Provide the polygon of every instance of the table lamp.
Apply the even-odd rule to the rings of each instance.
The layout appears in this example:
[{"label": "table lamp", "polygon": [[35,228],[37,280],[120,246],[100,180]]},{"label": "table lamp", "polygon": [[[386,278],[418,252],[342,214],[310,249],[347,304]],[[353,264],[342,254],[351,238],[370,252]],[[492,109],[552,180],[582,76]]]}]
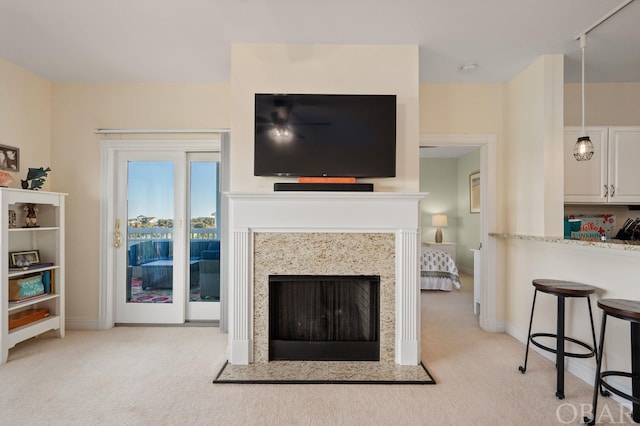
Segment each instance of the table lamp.
[{"label": "table lamp", "polygon": [[443,214],[437,214],[432,216],[432,226],[437,227],[436,233],[435,236],[435,242],[438,243],[442,243],[443,239],[442,234],[441,227],[446,227],[447,225],[447,216]]}]

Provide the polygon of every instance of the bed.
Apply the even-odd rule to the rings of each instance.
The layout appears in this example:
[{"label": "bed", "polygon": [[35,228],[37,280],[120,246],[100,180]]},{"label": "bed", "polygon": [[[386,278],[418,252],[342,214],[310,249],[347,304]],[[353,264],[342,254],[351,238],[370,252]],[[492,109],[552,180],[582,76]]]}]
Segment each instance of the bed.
[{"label": "bed", "polygon": [[460,282],[457,268],[455,264],[455,260],[446,252],[427,246],[421,246],[420,260],[421,282],[421,289],[426,290],[436,290],[451,291],[453,286],[460,290]]}]

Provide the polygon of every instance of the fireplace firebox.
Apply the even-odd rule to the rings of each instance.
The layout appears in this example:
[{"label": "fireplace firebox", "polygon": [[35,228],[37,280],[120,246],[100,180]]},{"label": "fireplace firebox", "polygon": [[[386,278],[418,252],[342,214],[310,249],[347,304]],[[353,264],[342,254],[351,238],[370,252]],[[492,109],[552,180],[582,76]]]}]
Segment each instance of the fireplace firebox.
[{"label": "fireplace firebox", "polygon": [[380,361],[380,276],[290,275],[270,275],[269,280],[269,360],[351,361]]}]

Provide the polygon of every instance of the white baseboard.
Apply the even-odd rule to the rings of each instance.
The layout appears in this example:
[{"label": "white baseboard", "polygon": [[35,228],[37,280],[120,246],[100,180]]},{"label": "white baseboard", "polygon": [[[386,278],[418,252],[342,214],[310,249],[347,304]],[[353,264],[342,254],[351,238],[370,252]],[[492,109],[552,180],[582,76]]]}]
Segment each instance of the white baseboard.
[{"label": "white baseboard", "polygon": [[[593,366],[586,365],[585,363],[579,362],[577,359],[565,357],[566,365],[565,370],[583,381],[593,387],[595,379],[595,374],[596,370],[595,361]],[[528,331],[518,328],[507,322],[505,332],[522,343],[526,345],[528,335]],[[607,382],[625,393],[630,394],[632,393],[631,387],[625,384],[608,376]],[[549,352],[530,344],[529,349],[534,351],[555,364],[555,354]],[[611,393],[611,398],[627,408],[631,409],[631,402],[625,399]],[[524,352],[523,359],[524,361]]]},{"label": "white baseboard", "polygon": [[65,318],[65,328],[69,330],[99,330],[98,324],[98,320],[94,319],[72,318]]},{"label": "white baseboard", "polygon": [[461,265],[456,265],[459,272],[464,274],[473,276],[474,275],[474,271],[473,268],[466,267]]}]

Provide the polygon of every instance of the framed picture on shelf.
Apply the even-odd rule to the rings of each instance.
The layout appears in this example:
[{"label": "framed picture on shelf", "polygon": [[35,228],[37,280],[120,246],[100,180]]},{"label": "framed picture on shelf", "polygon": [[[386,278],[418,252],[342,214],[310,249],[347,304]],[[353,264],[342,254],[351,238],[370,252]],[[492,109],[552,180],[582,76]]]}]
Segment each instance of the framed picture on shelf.
[{"label": "framed picture on shelf", "polygon": [[480,173],[479,172],[470,174],[469,179],[470,208],[470,213],[480,213]]},{"label": "framed picture on shelf", "polygon": [[4,145],[0,145],[0,170],[15,172],[19,171],[19,148]]},{"label": "framed picture on shelf", "polygon": [[9,253],[10,261],[10,268],[27,268],[32,265],[40,264],[40,256],[38,250],[28,250],[30,251],[11,252]]}]

